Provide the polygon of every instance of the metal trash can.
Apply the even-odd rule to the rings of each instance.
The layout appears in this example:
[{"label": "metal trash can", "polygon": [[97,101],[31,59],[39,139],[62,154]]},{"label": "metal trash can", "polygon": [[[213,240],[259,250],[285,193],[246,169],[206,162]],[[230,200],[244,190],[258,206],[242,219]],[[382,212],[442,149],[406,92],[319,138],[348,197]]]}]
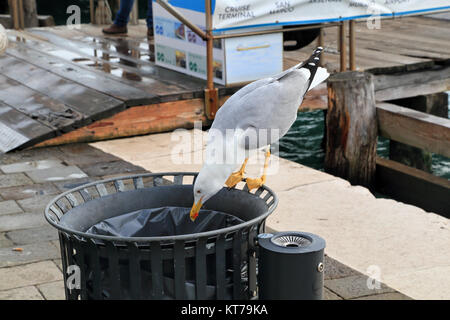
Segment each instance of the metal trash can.
[{"label": "metal trash can", "polygon": [[58,229],[62,260],[66,299],[72,300],[83,299],[250,299],[257,296],[256,281],[256,236],[264,230],[265,220],[277,206],[278,200],[275,194],[266,186],[250,193],[246,188],[224,189],[208,201],[204,208],[229,214],[241,219],[243,223],[205,232],[155,237],[128,237],[110,236],[87,233],[87,229],[103,220],[137,210],[170,206],[190,208],[193,202],[192,188],[197,173],[172,173],[143,174],[111,179],[89,183],[65,192],[51,201],[45,211],[45,217],[50,224]]}]

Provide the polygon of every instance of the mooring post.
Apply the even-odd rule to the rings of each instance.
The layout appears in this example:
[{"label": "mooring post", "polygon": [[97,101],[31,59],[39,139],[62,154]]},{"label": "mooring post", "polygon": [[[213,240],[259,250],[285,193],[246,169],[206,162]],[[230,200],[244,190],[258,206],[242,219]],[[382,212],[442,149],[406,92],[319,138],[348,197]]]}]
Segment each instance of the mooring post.
[{"label": "mooring post", "polygon": [[214,40],[212,30],[212,13],[211,0],[205,0],[206,29],[207,38],[206,45],[207,79],[207,87],[204,91],[205,95],[205,112],[208,119],[213,120],[217,111],[219,107],[218,94],[218,90],[214,87],[213,58],[213,42]]},{"label": "mooring post", "polygon": [[338,29],[339,33],[338,35],[338,39],[340,55],[340,71],[343,72],[347,70],[346,53],[346,42],[345,25],[345,21],[342,21]]},{"label": "mooring post", "polygon": [[326,140],[325,171],[348,180],[353,184],[361,185],[369,187],[373,185],[374,181],[376,164],[377,131],[376,108],[374,93],[373,76],[369,73],[351,71],[333,74],[328,81],[328,109],[326,119]]}]

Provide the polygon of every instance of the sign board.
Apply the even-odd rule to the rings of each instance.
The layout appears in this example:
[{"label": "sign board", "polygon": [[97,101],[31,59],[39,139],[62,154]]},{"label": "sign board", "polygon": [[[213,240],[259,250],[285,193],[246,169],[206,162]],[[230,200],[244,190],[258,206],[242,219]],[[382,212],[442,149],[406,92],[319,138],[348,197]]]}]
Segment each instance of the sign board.
[{"label": "sign board", "polygon": [[213,28],[216,32],[251,27],[258,27],[297,24],[311,24],[356,19],[362,19],[377,16],[383,18],[397,16],[419,14],[450,10],[450,0],[434,0],[430,1],[418,0],[215,0],[213,8]]},{"label": "sign board", "polygon": [[[156,64],[190,75],[201,78],[206,79],[206,42],[196,34],[174,17],[157,3],[153,1],[153,16],[155,51],[155,60]],[[213,50],[214,78],[215,83],[225,84],[224,65],[224,56],[223,41],[215,41]],[[176,6],[176,1],[169,2],[175,6],[188,20],[203,30],[205,30],[205,24],[204,1],[203,2],[203,12],[196,7],[188,8],[181,8]]]},{"label": "sign board", "polygon": [[[283,42],[282,33],[277,33],[259,36],[251,36],[215,41],[213,51],[213,66],[214,82],[225,85],[235,83],[251,81],[276,74],[283,70],[282,62]],[[155,64],[199,78],[206,79],[206,43],[200,37],[179,21],[157,3],[153,1],[153,9],[155,52]],[[205,17],[204,0],[188,1],[172,0],[168,2],[173,6],[190,21],[205,31]]]}]

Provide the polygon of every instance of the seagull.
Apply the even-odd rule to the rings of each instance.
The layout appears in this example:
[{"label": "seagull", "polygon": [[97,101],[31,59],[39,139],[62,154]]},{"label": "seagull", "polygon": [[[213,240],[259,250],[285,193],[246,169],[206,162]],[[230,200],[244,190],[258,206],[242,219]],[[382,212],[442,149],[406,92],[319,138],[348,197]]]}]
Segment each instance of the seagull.
[{"label": "seagull", "polygon": [[313,88],[328,78],[329,74],[326,69],[319,66],[323,47],[317,47],[307,60],[277,75],[255,81],[243,87],[229,98],[218,111],[208,133],[205,161],[195,181],[193,189],[194,197],[194,203],[190,212],[191,221],[195,221],[203,204],[225,186],[230,189],[243,180],[246,166],[250,155],[264,148],[266,149],[264,166],[262,177],[253,179],[249,177],[245,179],[249,191],[262,186],[266,180],[266,170],[269,164],[270,150],[270,144],[274,143],[286,134],[296,119],[298,110],[307,91]]}]

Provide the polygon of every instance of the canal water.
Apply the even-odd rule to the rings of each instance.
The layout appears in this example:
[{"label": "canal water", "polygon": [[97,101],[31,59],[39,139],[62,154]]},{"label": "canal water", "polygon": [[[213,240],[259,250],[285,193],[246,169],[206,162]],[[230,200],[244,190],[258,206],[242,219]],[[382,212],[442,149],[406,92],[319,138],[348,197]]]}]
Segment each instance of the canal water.
[{"label": "canal water", "polygon": [[[299,112],[296,121],[289,131],[279,142],[279,148],[280,156],[295,162],[323,171],[325,153],[322,144],[324,128],[324,112],[320,110],[308,112]],[[450,180],[450,158],[434,154],[432,156],[432,171],[434,175]],[[389,139],[379,137],[377,151],[378,155],[385,158],[389,158]],[[450,117],[450,107],[449,109],[449,119]]]}]

